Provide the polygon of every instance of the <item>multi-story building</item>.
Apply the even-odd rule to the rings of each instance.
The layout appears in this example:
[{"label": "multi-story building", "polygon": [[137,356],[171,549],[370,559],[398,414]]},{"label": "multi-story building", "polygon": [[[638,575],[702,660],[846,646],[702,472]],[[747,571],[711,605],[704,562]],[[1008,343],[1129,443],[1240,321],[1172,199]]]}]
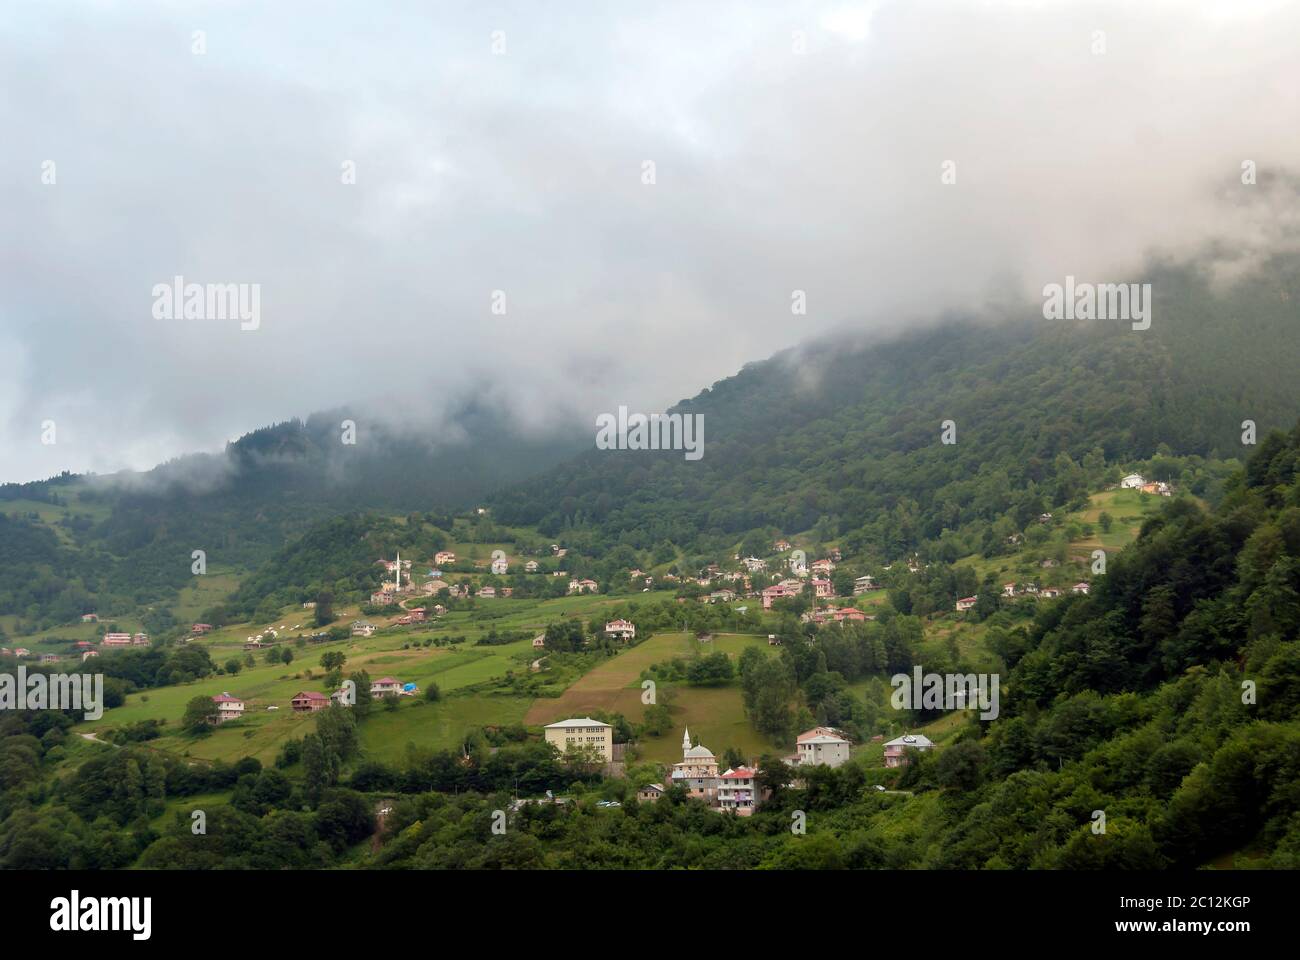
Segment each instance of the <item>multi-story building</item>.
[{"label": "multi-story building", "polygon": [[629,641],[635,638],[636,630],[635,625],[628,621],[621,619],[605,623],[604,633],[609,637],[626,641]]},{"label": "multi-story building", "polygon": [[315,691],[305,691],[297,694],[292,698],[291,705],[294,712],[314,712],[328,708],[331,704],[330,698],[323,694]]},{"label": "multi-story building", "polygon": [[215,724],[221,724],[229,720],[238,719],[243,716],[245,706],[242,700],[231,695],[227,692],[211,698],[217,705],[217,714]]},{"label": "multi-story building", "polygon": [[823,764],[832,767],[838,767],[849,760],[851,743],[832,728],[819,726],[800,734],[797,738],[797,763],[802,766]]},{"label": "multi-story building", "polygon": [[742,766],[733,770],[729,769],[719,776],[717,782],[717,804],[720,810],[734,812],[740,816],[750,816],[759,803],[758,789],[755,770]]},{"label": "multi-story building", "polygon": [[397,696],[401,694],[402,690],[402,682],[392,677],[384,677],[377,680],[372,681],[370,691],[373,698],[380,698],[390,696]]},{"label": "multi-story building", "polygon": [[796,581],[787,580],[765,588],[762,592],[763,609],[770,609],[774,600],[798,596],[802,589],[802,585]]},{"label": "multi-story building", "polygon": [[545,742],[553,745],[561,754],[582,749],[594,749],[605,762],[611,762],[613,758],[612,727],[608,724],[589,718],[572,718],[547,725],[544,729]]}]

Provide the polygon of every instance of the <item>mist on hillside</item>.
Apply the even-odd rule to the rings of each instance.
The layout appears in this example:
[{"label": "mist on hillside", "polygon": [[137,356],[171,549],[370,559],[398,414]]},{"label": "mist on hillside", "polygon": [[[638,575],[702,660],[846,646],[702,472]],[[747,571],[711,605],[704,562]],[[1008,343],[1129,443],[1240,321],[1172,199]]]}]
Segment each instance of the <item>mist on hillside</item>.
[{"label": "mist on hillside", "polygon": [[[1237,281],[1269,255],[1295,247],[1300,136],[1288,119],[1300,114],[1299,8],[1281,3],[898,2],[857,3],[596,5],[466,7],[434,20],[422,3],[399,5],[372,25],[372,11],[295,3],[186,12],[167,4],[14,4],[0,25],[0,118],[10,135],[0,163],[0,198],[11,225],[0,266],[0,480],[27,480],[68,470],[142,469],[192,451],[211,451],[259,426],[343,405],[414,437],[456,435],[451,409],[471,398],[496,407],[526,436],[578,425],[621,404],[657,411],[752,362],[803,342],[852,333],[866,343],[955,315],[993,320],[1036,308],[1043,285],[1065,278],[1138,282],[1155,263],[1197,262],[1211,277]],[[260,323],[154,318],[152,289],[173,280],[260,285]],[[57,443],[41,443],[45,422],[57,425]]]}]

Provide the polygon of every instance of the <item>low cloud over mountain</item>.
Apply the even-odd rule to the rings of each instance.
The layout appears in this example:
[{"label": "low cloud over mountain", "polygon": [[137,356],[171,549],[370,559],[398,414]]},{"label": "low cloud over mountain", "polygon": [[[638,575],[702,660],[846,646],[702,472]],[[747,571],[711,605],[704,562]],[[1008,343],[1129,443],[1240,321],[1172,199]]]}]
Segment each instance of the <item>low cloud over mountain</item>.
[{"label": "low cloud over mountain", "polygon": [[[571,5],[390,5],[386,11],[322,3],[214,4],[191,11],[160,3],[13,4],[0,27],[0,204],[7,213],[0,270],[0,480],[27,480],[59,471],[147,466],[189,450],[213,449],[254,426],[343,404],[360,404],[383,421],[428,433],[467,395],[513,411],[522,430],[589,418],[622,402],[657,410],[761,356],[846,327],[875,338],[952,311],[995,314],[1066,277],[1135,282],[1151,259],[1203,259],[1232,276],[1293,241],[1295,172],[1300,171],[1300,63],[1293,54],[1300,9],[1280,3],[902,3]],[[260,323],[247,331],[234,319],[157,319],[152,289],[177,277],[199,284],[260,284]],[[805,291],[807,314],[791,313],[793,292]],[[41,444],[43,422],[54,421],[57,442]],[[1241,182],[1249,160],[1257,183]]]}]

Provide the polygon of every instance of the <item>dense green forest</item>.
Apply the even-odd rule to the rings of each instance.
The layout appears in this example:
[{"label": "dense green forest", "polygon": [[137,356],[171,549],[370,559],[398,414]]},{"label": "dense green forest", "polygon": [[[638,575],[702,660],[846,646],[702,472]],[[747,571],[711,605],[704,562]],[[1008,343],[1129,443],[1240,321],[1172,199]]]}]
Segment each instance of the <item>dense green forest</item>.
[{"label": "dense green forest", "polygon": [[[936,755],[917,755],[911,765],[889,772],[852,764],[803,771],[803,787],[791,788],[789,771],[773,756],[761,762],[774,797],[748,820],[719,815],[673,791],[655,803],[637,804],[630,780],[601,780],[588,769],[557,760],[543,744],[476,738],[461,753],[410,751],[404,764],[386,766],[359,755],[356,726],[366,711],[330,710],[269,769],[252,760],[197,766],[129,745],[70,763],[69,716],[47,711],[8,714],[0,723],[0,864],[5,867],[122,866],[261,868],[325,866],[478,868],[539,867],[1189,868],[1209,864],[1285,868],[1300,867],[1300,443],[1299,424],[1288,435],[1272,434],[1228,481],[1213,511],[1186,499],[1171,499],[1114,560],[1091,594],[1040,606],[1029,621],[1003,610],[990,616],[990,638],[1005,678],[1001,716],[985,722],[970,714],[959,736]],[[835,677],[903,668],[913,659],[909,627],[888,638],[873,623],[852,634],[810,633],[809,642],[742,657],[741,671],[751,709],[762,692],[784,683],[803,692],[836,687]],[[203,796],[211,809],[207,835],[195,836],[185,811],[155,823],[172,799]],[[525,796],[564,790],[574,803],[510,805],[515,788]],[[377,797],[392,798],[392,811],[380,828],[373,813]],[[806,834],[789,829],[797,810],[806,815]],[[622,799],[622,808],[598,808],[596,797]],[[883,778],[904,795],[870,789]],[[229,792],[229,802],[211,802],[212,792]],[[504,834],[491,828],[509,810]]]},{"label": "dense green forest", "polygon": [[[417,437],[359,419],[356,445],[341,443],[342,410],[254,431],[217,455],[188,456],[136,477],[56,477],[39,483],[0,486],[0,502],[34,501],[66,508],[58,522],[16,512],[0,518],[0,614],[18,617],[21,632],[67,623],[89,609],[124,617],[168,598],[191,579],[191,554],[200,548],[219,570],[263,570],[230,608],[246,615],[268,596],[266,569],[286,562],[284,551],[325,519],[364,510],[395,513],[461,510],[491,494],[494,521],[565,541],[573,574],[604,580],[620,569],[685,557],[693,564],[726,558],[738,542],[749,553],[778,535],[808,531],[865,561],[882,563],[913,552],[948,561],[973,550],[992,556],[1042,511],[1081,504],[1085,493],[1116,474],[1114,465],[1141,462],[1154,479],[1180,478],[1187,491],[1214,501],[1220,494],[1223,461],[1244,456],[1242,421],[1254,421],[1260,436],[1300,415],[1300,386],[1289,367],[1300,341],[1289,303],[1300,294],[1297,260],[1278,259],[1249,283],[1216,293],[1192,268],[1155,272],[1158,313],[1149,331],[1133,331],[1126,324],[1049,322],[1036,317],[992,325],[955,322],[883,343],[860,345],[847,336],[755,363],[674,409],[705,416],[705,456],[689,462],[678,452],[588,452],[591,433],[520,436],[499,413],[470,404],[454,412],[455,436]],[[340,578],[363,590],[357,570],[334,566],[280,585],[301,592]],[[941,423],[955,423],[956,444],[940,443]]]},{"label": "dense green forest", "polygon": [[[1300,294],[1296,260],[1286,258],[1247,284],[1216,293],[1192,270],[1160,270],[1153,278],[1158,313],[1149,330],[1133,331],[1128,324],[1046,321],[1037,316],[993,326],[955,322],[889,342],[855,346],[851,339],[832,340],[756,363],[673,409],[704,416],[703,459],[688,462],[680,452],[594,450],[493,497],[496,517],[504,523],[532,524],[593,555],[623,546],[645,551],[668,545],[710,556],[809,529],[854,553],[886,561],[920,550],[925,557],[937,555],[943,537],[959,538],[988,553],[1051,506],[1074,503],[1107,475],[1106,464],[1150,461],[1153,478],[1166,479],[1175,468],[1166,455],[1191,458],[1193,494],[1217,496],[1216,476],[1195,476],[1200,463],[1243,456],[1242,421],[1255,421],[1260,437],[1270,429],[1286,429],[1300,413],[1300,386],[1292,369],[1300,344],[1292,303]],[[954,421],[956,444],[940,443],[941,423]]]},{"label": "dense green forest", "polygon": [[[453,412],[454,434],[444,438],[399,431],[344,411],[332,411],[258,430],[228,445],[223,454],[185,456],[144,474],[82,477],[66,475],[37,483],[0,485],[0,615],[17,615],[29,628],[40,629],[72,621],[88,610],[121,616],[171,596],[191,580],[192,551],[203,550],[208,564],[218,569],[244,571],[260,566],[323,519],[367,509],[395,512],[467,509],[493,489],[560,460],[581,446],[574,434],[519,435],[501,414],[471,404]],[[27,501],[67,508],[60,522],[44,522],[19,510],[8,516],[7,503]],[[343,444],[340,424],[351,417],[357,421],[356,444]]]}]

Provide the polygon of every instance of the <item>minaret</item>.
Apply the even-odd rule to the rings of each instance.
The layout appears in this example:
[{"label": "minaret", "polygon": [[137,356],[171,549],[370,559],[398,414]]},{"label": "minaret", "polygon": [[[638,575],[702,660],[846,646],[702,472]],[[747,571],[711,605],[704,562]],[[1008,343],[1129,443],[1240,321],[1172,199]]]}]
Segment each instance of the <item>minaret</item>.
[{"label": "minaret", "polygon": [[690,750],[692,746],[691,740],[689,734],[689,729],[685,728],[683,740],[683,754]]},{"label": "minaret", "polygon": [[396,553],[396,591],[401,592],[401,575],[402,567],[401,569],[400,550]]}]

